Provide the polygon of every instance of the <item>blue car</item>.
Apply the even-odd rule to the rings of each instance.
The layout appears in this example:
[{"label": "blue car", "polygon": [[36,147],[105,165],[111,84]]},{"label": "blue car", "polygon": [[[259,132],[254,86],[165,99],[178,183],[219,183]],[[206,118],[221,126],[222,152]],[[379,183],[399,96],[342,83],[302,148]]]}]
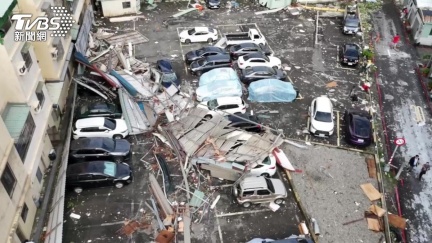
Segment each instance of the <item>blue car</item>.
[{"label": "blue car", "polygon": [[173,83],[178,89],[180,86],[181,82],[179,78],[177,76],[170,61],[162,59],[157,61],[157,68],[162,74],[162,85],[166,88],[170,87]]}]

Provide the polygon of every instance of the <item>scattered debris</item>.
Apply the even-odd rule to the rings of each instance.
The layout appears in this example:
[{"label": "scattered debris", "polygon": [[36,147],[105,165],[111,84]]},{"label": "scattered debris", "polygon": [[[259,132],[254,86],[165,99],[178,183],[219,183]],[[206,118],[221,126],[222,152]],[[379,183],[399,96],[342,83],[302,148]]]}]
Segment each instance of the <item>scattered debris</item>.
[{"label": "scattered debris", "polygon": [[80,219],[81,217],[82,216],[74,213],[72,213],[71,212],[70,217],[76,219]]},{"label": "scattered debris", "polygon": [[134,45],[145,43],[146,43],[150,40],[149,39],[137,31],[132,31],[124,34],[116,35],[109,37],[103,40],[105,41],[112,46],[125,44],[126,41],[131,43]]},{"label": "scattered debris", "polygon": [[361,187],[363,191],[369,199],[371,201],[373,201],[381,199],[382,195],[371,183],[366,183],[359,186]]},{"label": "scattered debris", "polygon": [[332,88],[337,86],[337,82],[333,81],[326,84],[327,89],[328,88]]}]

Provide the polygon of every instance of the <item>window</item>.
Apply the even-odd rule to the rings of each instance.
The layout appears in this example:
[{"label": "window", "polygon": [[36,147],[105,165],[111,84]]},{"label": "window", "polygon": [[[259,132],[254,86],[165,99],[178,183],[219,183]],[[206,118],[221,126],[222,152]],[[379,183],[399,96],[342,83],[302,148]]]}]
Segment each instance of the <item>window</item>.
[{"label": "window", "polygon": [[88,128],[83,128],[82,127],[81,132],[98,132],[103,131],[97,127],[90,127]]},{"label": "window", "polygon": [[267,190],[258,190],[257,193],[257,195],[268,195],[271,193]]},{"label": "window", "polygon": [[26,121],[19,137],[15,142],[15,147],[23,163],[24,163],[29,147],[30,147],[31,139],[33,135],[35,128],[35,123],[31,114],[29,112]]},{"label": "window", "polygon": [[61,41],[61,37],[55,37],[53,41],[52,45],[54,49],[53,48],[51,55],[52,53],[52,58],[56,60],[61,60],[63,58],[64,54],[64,49]]},{"label": "window", "polygon": [[86,174],[88,175],[80,175],[78,176],[78,180],[85,180],[83,181],[88,180],[92,180],[93,176],[90,174]]},{"label": "window", "polygon": [[42,107],[45,99],[43,91],[43,87],[44,83],[43,82],[39,82],[38,86],[37,87],[35,92],[38,100],[39,102],[40,107]]},{"label": "window", "polygon": [[11,197],[17,181],[8,163],[6,166],[1,177],[1,181],[6,191],[10,197]]},{"label": "window", "polygon": [[21,217],[24,222],[26,221],[26,218],[28,214],[28,210],[29,210],[27,205],[25,204],[27,203],[24,203],[21,214]]},{"label": "window", "polygon": [[131,8],[131,2],[124,2],[122,3],[123,9],[130,8]]},{"label": "window", "polygon": [[26,42],[21,50],[21,54],[24,62],[27,69],[30,69],[31,66],[33,61],[32,60],[30,53],[30,50],[29,50],[31,46],[30,43]]},{"label": "window", "polygon": [[43,175],[42,172],[38,166],[38,168],[36,174],[36,178],[37,178],[39,183],[41,183]]},{"label": "window", "polygon": [[429,35],[432,35],[432,30],[431,28]]},{"label": "window", "polygon": [[254,191],[244,191],[243,194],[244,197],[249,196],[250,196],[254,195]]},{"label": "window", "polygon": [[107,179],[107,177],[103,175],[93,175],[93,179],[98,180],[102,180]]}]

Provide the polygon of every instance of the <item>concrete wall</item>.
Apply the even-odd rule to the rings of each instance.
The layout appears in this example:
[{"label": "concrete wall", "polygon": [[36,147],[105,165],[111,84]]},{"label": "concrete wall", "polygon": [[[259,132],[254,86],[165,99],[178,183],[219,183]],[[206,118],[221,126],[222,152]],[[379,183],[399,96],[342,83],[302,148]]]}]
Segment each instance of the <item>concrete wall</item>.
[{"label": "concrete wall", "polygon": [[[110,17],[126,15],[131,14],[136,14],[140,7],[140,0],[102,0],[101,3],[104,17]],[[130,2],[130,8],[123,8],[123,2]]]},{"label": "concrete wall", "polygon": [[420,33],[419,34],[417,40],[416,38],[416,42],[422,45],[431,46],[432,46],[432,35],[430,35],[430,34],[432,30],[432,23],[425,23],[422,28]]}]

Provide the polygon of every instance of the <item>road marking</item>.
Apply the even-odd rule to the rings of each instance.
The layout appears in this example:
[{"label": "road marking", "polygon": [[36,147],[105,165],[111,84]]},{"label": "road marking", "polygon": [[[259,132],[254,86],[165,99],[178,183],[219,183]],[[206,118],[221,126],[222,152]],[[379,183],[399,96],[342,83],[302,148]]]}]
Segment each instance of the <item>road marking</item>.
[{"label": "road marking", "polygon": [[216,218],[222,217],[233,216],[248,214],[250,214],[264,212],[273,211],[270,209],[263,209],[261,210],[255,210],[239,212],[223,214],[216,215]]},{"label": "road marking", "polygon": [[[266,43],[267,47],[271,50],[272,54],[276,54],[275,53],[269,44],[267,38],[266,39]],[[260,30],[257,24],[255,23],[250,23],[252,24],[256,27],[257,31],[263,36],[265,37]]]},{"label": "road marking", "polygon": [[340,122],[339,118],[340,120],[340,114],[338,110],[337,112],[337,146],[340,146]]},{"label": "road marking", "polygon": [[[310,129],[310,116],[308,116],[307,125],[307,130],[309,133]],[[306,134],[305,141],[305,143],[308,143],[309,139],[309,134]]]},{"label": "road marking", "polygon": [[288,76],[287,77],[288,79],[293,85],[294,83],[290,77]]},{"label": "road marking", "polygon": [[418,125],[424,125],[426,120],[424,115],[423,108],[422,108],[419,106],[417,106],[411,105],[411,108],[414,109],[415,117],[415,121],[416,121]]},{"label": "road marking", "polygon": [[337,47],[337,51],[336,56],[337,62],[339,65],[339,44]]},{"label": "road marking", "polygon": [[390,49],[386,50],[388,51],[388,55],[391,56]]},{"label": "road marking", "polygon": [[181,55],[183,60],[184,68],[185,66],[186,76],[188,73],[188,71],[186,63],[184,54],[181,41],[180,40],[180,35],[179,28],[183,28],[182,27],[178,27],[176,28],[178,35],[181,52]]}]

